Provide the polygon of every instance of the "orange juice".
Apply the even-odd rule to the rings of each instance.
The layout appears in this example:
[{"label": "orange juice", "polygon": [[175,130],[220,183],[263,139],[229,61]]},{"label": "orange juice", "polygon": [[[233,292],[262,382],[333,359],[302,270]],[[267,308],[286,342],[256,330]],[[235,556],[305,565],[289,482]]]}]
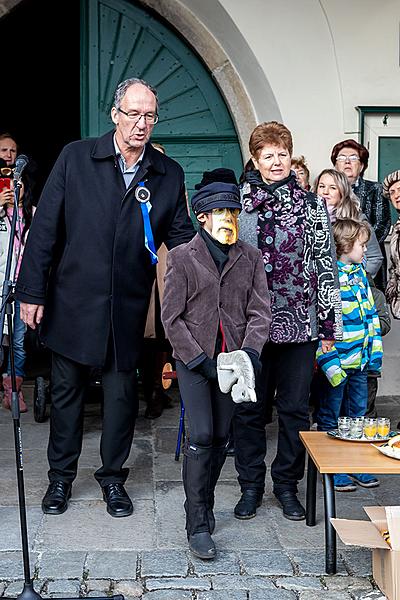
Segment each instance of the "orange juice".
[{"label": "orange juice", "polygon": [[390,420],[389,418],[385,418],[381,417],[383,418],[378,418],[377,427],[378,435],[382,438],[383,438],[387,437],[390,431]]},{"label": "orange juice", "polygon": [[377,423],[376,419],[365,419],[363,428],[364,436],[370,439],[375,437],[377,434],[378,429],[377,428]]}]

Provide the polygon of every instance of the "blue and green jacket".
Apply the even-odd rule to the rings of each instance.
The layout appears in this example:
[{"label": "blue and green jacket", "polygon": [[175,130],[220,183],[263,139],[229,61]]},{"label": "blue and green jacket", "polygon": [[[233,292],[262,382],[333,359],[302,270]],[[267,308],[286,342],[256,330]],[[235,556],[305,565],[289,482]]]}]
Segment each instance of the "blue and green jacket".
[{"label": "blue and green jacket", "polygon": [[346,371],[350,369],[357,369],[362,370],[366,368],[370,371],[380,372],[382,364],[383,351],[379,319],[376,309],[371,289],[369,285],[364,267],[360,264],[352,264],[348,265],[338,261],[338,265],[343,321],[343,340],[336,341],[331,351],[323,354],[321,348],[321,342],[317,351],[317,363],[327,377],[332,386],[338,386],[347,376]]}]

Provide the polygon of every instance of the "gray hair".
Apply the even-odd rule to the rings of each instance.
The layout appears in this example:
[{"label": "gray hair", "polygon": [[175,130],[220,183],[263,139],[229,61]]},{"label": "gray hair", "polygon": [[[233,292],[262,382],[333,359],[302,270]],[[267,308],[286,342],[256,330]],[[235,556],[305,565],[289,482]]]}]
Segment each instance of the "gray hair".
[{"label": "gray hair", "polygon": [[139,78],[130,78],[120,82],[116,89],[114,96],[113,105],[116,109],[120,108],[122,100],[125,95],[128,88],[133,85],[140,84],[144,86],[148,89],[154,94],[156,101],[156,108],[157,114],[159,107],[158,98],[156,89],[147,82]]}]

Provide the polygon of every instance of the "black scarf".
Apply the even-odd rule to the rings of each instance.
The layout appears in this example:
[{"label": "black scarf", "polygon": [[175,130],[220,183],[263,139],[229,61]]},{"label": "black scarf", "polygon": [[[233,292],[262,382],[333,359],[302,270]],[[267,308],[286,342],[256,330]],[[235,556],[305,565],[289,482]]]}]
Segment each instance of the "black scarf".
[{"label": "black scarf", "polygon": [[219,273],[221,274],[224,267],[229,258],[229,250],[231,246],[230,244],[223,244],[214,238],[202,227],[199,231],[200,235],[205,242],[210,253],[215,263]]}]

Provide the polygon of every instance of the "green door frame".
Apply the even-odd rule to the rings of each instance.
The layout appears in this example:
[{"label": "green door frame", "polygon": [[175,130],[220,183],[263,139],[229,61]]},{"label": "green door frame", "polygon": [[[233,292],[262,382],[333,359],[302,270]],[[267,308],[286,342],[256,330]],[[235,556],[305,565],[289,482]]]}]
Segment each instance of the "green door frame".
[{"label": "green door frame", "polygon": [[367,115],[374,114],[400,114],[400,106],[357,106],[355,107],[359,114],[359,143],[364,144],[365,124],[365,119]]}]

